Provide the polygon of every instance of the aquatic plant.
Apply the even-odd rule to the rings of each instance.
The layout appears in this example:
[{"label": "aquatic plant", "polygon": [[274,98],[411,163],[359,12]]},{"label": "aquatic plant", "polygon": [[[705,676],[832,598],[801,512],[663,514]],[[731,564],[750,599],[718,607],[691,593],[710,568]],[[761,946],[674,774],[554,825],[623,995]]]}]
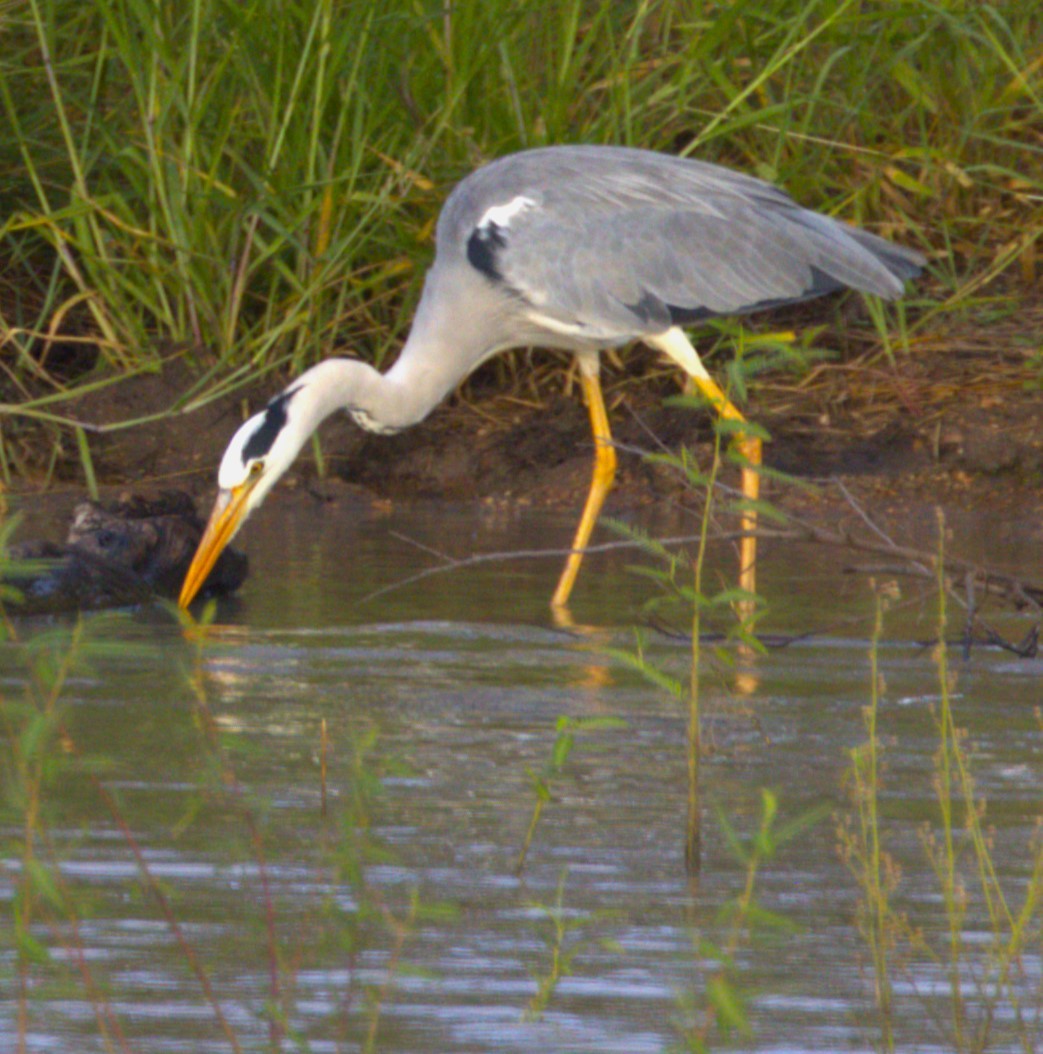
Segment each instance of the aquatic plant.
[{"label": "aquatic plant", "polygon": [[[887,847],[893,821],[879,807],[887,756],[880,730],[880,708],[885,689],[880,660],[886,612],[899,595],[895,582],[873,583],[875,604],[870,646],[870,700],[864,712],[867,742],[850,752],[849,782],[856,813],[839,826],[843,857],[862,890],[857,924],[866,943],[883,1050],[903,1049],[894,1032],[900,979],[904,998],[924,987],[923,1003],[947,1049],[982,1052],[1013,1041],[1026,1051],[1035,1050],[1039,1039],[1039,992],[1032,994],[1024,957],[1043,932],[1043,840],[1039,836],[1043,816],[1036,816],[1036,834],[1019,871],[1028,877],[1019,893],[1020,905],[1011,904],[1011,882],[1001,882],[986,821],[986,801],[976,790],[967,738],[956,722],[947,640],[947,599],[955,593],[946,573],[944,546],[940,540],[936,556],[925,565],[934,569],[938,611],[934,656],[940,689],[932,716],[939,740],[931,775],[938,812],[935,822],[922,828],[920,839],[944,911],[945,929],[939,941],[929,936],[932,927],[918,921],[900,899],[901,866]],[[647,661],[643,634],[638,634],[636,648],[611,653],[683,704],[688,698],[689,813],[688,868],[697,873],[698,857],[692,859],[693,813],[699,811],[699,680],[703,635],[700,614],[730,607],[741,615],[750,600],[724,589],[715,597],[705,597],[702,587],[708,523],[717,488],[720,439],[718,435],[713,466],[705,475],[691,469],[689,453],[654,458],[683,472],[690,493],[703,501],[699,546],[694,556],[624,527],[617,528],[639,544],[649,561],[635,569],[660,589],[648,610],[692,611],[689,673],[686,680]],[[685,1049],[702,1052],[731,1031],[749,1032],[749,1022],[734,961],[734,935],[721,944],[696,941],[697,961],[709,977],[683,1000]],[[763,651],[750,627],[761,612],[755,607],[714,648],[721,669],[734,669],[735,649],[725,646],[729,637]],[[763,829],[755,853],[743,855],[750,893],[758,867],[769,860],[774,840]],[[944,976],[948,989],[948,1018],[939,1015],[933,993],[937,986],[924,976],[924,965]],[[984,922],[991,939],[984,945],[968,937],[971,921]],[[719,821],[734,852],[740,849],[726,818]],[[801,819],[789,835],[821,817],[823,809]],[[768,794],[764,807],[768,827],[774,814],[774,798]],[[735,913],[745,915],[746,893],[736,901]],[[944,520],[939,512],[939,539],[945,539]]]},{"label": "aquatic plant", "polygon": [[769,790],[760,791],[761,812],[755,831],[744,836],[737,831],[722,809],[717,809],[717,821],[731,854],[741,865],[744,878],[741,890],[719,908],[715,922],[723,935],[715,940],[708,935],[709,927],[695,927],[692,932],[693,956],[700,975],[700,985],[682,993],[678,1000],[679,1016],[675,1023],[680,1043],[670,1048],[694,1054],[704,1054],[720,1042],[728,1043],[737,1034],[749,1039],[753,1035],[738,956],[740,949],[754,947],[767,938],[783,937],[796,931],[794,924],[783,916],[764,907],[757,899],[757,876],[774,858],[781,847],[821,820],[827,813],[825,806],[813,809],[785,823],[779,823],[777,796]]},{"label": "aquatic plant", "polygon": [[531,906],[539,913],[547,951],[547,960],[542,969],[533,969],[532,973],[537,989],[523,1013],[523,1020],[536,1021],[542,1018],[562,979],[571,974],[573,962],[588,947],[595,945],[616,955],[626,954],[623,948],[614,938],[597,937],[585,932],[592,925],[602,923],[618,916],[620,912],[604,911],[578,913],[565,908],[565,889],[569,870],[564,868],[559,878],[554,902],[550,905],[535,901]]},{"label": "aquatic plant", "polygon": [[[686,868],[695,875],[701,866],[701,828],[702,806],[699,771],[702,748],[701,689],[702,681],[704,616],[728,612],[729,616],[723,639],[713,647],[713,656],[720,666],[734,671],[737,658],[764,652],[754,628],[763,611],[763,600],[729,584],[711,595],[704,591],[704,578],[712,525],[720,502],[723,511],[741,519],[752,503],[745,499],[719,502],[719,477],[722,461],[722,440],[736,433],[734,421],[715,421],[715,441],[708,471],[703,469],[685,447],[677,454],[647,453],[647,461],[675,469],[688,493],[701,499],[695,553],[689,554],[685,548],[667,546],[647,533],[617,520],[607,521],[614,530],[630,540],[648,560],[629,569],[655,583],[658,592],[644,604],[645,617],[678,616],[689,623],[690,659],[686,682],[646,661],[642,634],[638,631],[634,650],[610,648],[605,653],[633,669],[687,707],[686,755],[688,768],[688,808],[685,845]],[[683,396],[669,401],[676,404],[702,410],[706,403],[698,396]],[[769,502],[754,503],[758,514],[772,519],[778,515]],[[730,371],[739,379],[749,364],[740,353]],[[767,440],[768,435],[761,427],[743,422],[743,432]],[[731,452],[728,456],[742,462],[741,454]]]},{"label": "aquatic plant", "polygon": [[[76,828],[111,831],[111,851],[132,864],[135,875],[118,894],[137,903],[142,921],[158,923],[172,963],[195,981],[199,1002],[214,1023],[211,1039],[233,1052],[253,1048],[256,1037],[231,1010],[227,982],[202,951],[180,909],[185,890],[157,872],[154,843],[141,837],[139,805],[118,789],[122,781],[112,778],[127,762],[106,752],[109,745],[83,745],[75,709],[68,704],[71,680],[104,663],[157,663],[156,646],[136,643],[127,615],[104,614],[25,630],[9,621],[4,642],[5,686],[0,693],[0,852],[0,956],[5,987],[16,1013],[8,1031],[20,1052],[31,1048],[36,1028],[56,995],[66,993],[93,1011],[95,1036],[110,1050],[138,1049],[120,1010],[121,990],[108,962],[94,960],[84,924],[108,908],[89,883],[72,877],[69,866],[80,847]],[[308,1048],[299,1031],[296,975],[314,953],[336,947],[348,974],[334,1020],[365,1052],[378,1049],[380,1029],[406,961],[408,941],[421,926],[451,917],[451,906],[422,900],[414,890],[401,903],[393,902],[369,878],[369,868],[393,857],[371,827],[385,774],[400,771],[395,760],[377,755],[375,731],[361,731],[335,744],[348,765],[338,765],[338,791],[327,815],[313,817],[316,851],[310,856],[335,894],[312,905],[312,917],[284,921],[271,878],[270,857],[282,858],[286,834],[275,811],[237,777],[238,760],[249,747],[238,732],[227,730],[213,710],[211,663],[220,633],[211,626],[185,620],[181,639],[184,679],[166,687],[181,696],[180,727],[165,726],[163,735],[192,742],[185,779],[196,778],[196,788],[177,795],[168,834],[174,839],[187,838],[198,824],[229,832],[221,853],[244,863],[244,921],[259,919],[262,936],[255,945],[267,986],[261,1001],[270,1049]],[[376,948],[387,950],[382,970],[361,972],[359,958]]]},{"label": "aquatic plant", "polygon": [[[361,727],[331,749],[344,758],[337,797],[332,804],[326,788],[330,748],[324,719],[320,724],[319,816],[314,834],[320,847],[319,864],[333,891],[316,905],[313,919],[297,920],[292,934],[281,932],[265,864],[269,845],[279,850],[279,832],[268,829],[266,803],[255,801],[237,779],[233,760],[242,747],[237,737],[222,731],[211,713],[208,667],[208,655],[220,637],[219,630],[209,628],[215,605],[209,604],[200,622],[184,612],[177,613],[195,652],[186,676],[195,700],[196,716],[208,747],[210,793],[220,799],[230,796],[249,838],[249,852],[258,870],[266,936],[269,989],[267,1008],[273,1049],[286,1038],[308,1049],[296,1021],[294,973],[307,966],[311,956],[331,953],[346,966],[347,978],[341,990],[336,1016],[342,1042],[351,1037],[366,1054],[377,1049],[380,1029],[401,972],[407,968],[406,947],[421,926],[453,919],[456,910],[449,903],[421,898],[417,889],[411,889],[401,905],[393,902],[370,878],[370,868],[395,862],[395,853],[374,831],[374,815],[382,799],[384,779],[409,773],[402,763],[378,751],[379,731],[372,725]],[[377,981],[362,978],[361,957],[379,946],[387,956]]]},{"label": "aquatic plant", "polygon": [[541,770],[526,769],[534,795],[533,811],[515,865],[515,872],[520,874],[524,869],[526,861],[536,830],[547,804],[553,800],[552,788],[555,781],[563,775],[567,763],[575,745],[577,734],[606,730],[621,729],[628,727],[623,719],[608,717],[586,717],[576,718],[561,714],[555,724],[555,736],[548,759]]},{"label": "aquatic plant", "polygon": [[[197,977],[219,1023],[230,1033],[203,968],[173,914],[168,896],[154,877],[116,799],[100,778],[105,759],[84,754],[68,727],[64,694],[72,674],[109,652],[108,631],[123,619],[108,613],[36,633],[24,643],[18,639],[12,623],[7,622],[6,649],[15,650],[25,672],[22,699],[0,692],[0,769],[4,789],[0,802],[0,821],[11,833],[0,845],[0,858],[18,862],[17,872],[0,865],[15,890],[10,904],[12,934],[18,1010],[15,1033],[20,1051],[25,1050],[33,1012],[34,992],[42,975],[81,988],[94,1009],[98,1032],[110,1048],[127,1049],[122,1025],[85,951],[80,926],[90,911],[89,898],[62,875],[63,839],[52,832],[57,808],[52,801],[58,786],[80,783],[87,786],[121,833],[138,867],[143,887],[154,899]],[[136,656],[133,647],[123,647],[128,659]]]},{"label": "aquatic plant", "polygon": [[[1023,957],[1043,936],[1043,814],[1037,814],[1033,840],[1023,848],[1017,904],[1014,900],[1014,883],[1002,880],[986,820],[987,800],[975,785],[973,747],[957,722],[953,672],[949,659],[944,517],[939,513],[936,641],[933,655],[938,677],[938,695],[930,710],[938,741],[930,772],[937,812],[920,830],[920,846],[936,882],[934,893],[942,907],[944,926],[938,935],[900,900],[902,867],[888,847],[890,823],[879,805],[886,782],[887,751],[881,731],[881,706],[885,688],[879,665],[879,650],[887,608],[898,592],[893,582],[877,586],[875,626],[870,648],[870,701],[864,712],[867,742],[851,751],[850,783],[854,817],[844,817],[838,829],[841,853],[861,892],[857,923],[867,946],[883,1050],[902,1049],[895,1025],[899,997],[895,978],[901,978],[903,997],[919,999],[946,1049],[962,1052],[1008,1049],[1037,1050],[1040,1042],[1040,990],[1033,993]],[[937,1009],[939,990],[947,991],[944,1012]],[[973,929],[984,933],[986,940],[970,939]],[[926,979],[937,974],[938,984]]]}]

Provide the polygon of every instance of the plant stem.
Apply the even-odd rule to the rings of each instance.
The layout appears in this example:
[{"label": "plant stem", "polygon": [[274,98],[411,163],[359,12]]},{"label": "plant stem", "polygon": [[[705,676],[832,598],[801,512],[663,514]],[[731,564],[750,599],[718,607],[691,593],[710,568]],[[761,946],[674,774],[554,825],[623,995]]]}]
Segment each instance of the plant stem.
[{"label": "plant stem", "polygon": [[698,547],[693,563],[694,587],[694,598],[692,614],[691,656],[687,737],[687,815],[685,861],[688,875],[697,875],[701,868],[701,807],[699,778],[701,753],[700,683],[702,584],[715,486],[720,466],[720,449],[721,437],[719,431],[715,436],[713,459],[708,483],[705,489],[705,503],[701,520]]}]

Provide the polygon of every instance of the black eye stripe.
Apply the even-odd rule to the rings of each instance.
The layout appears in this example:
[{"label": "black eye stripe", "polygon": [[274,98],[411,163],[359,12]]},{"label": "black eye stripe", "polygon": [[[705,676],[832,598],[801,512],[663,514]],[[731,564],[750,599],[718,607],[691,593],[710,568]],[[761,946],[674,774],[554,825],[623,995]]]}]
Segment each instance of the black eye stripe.
[{"label": "black eye stripe", "polygon": [[294,387],[273,398],[267,405],[261,425],[250,437],[243,447],[241,457],[244,466],[254,459],[264,457],[270,450],[276,439],[288,420],[287,404],[300,388]]}]

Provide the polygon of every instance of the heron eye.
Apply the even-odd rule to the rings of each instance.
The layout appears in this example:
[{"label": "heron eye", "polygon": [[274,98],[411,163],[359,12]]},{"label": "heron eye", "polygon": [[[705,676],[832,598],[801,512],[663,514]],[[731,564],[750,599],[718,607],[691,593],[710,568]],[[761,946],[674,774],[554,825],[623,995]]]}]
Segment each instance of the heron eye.
[{"label": "heron eye", "polygon": [[257,478],[264,470],[264,462],[260,460],[255,460],[251,465],[249,471],[250,478]]}]

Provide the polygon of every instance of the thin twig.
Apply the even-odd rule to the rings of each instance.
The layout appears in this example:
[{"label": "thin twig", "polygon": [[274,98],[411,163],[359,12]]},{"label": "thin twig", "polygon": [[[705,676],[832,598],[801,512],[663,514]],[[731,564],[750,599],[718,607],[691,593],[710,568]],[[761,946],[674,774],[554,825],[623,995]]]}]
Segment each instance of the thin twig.
[{"label": "thin twig", "polygon": [[[568,557],[574,550],[567,548],[554,548],[513,550],[471,555],[463,558],[452,558],[404,535],[395,533],[397,538],[422,550],[431,552],[445,562],[440,566],[425,569],[364,595],[356,603],[366,603],[386,594],[414,584],[428,577],[483,564],[518,560]],[[581,551],[586,555],[622,550],[642,548],[642,542],[626,540],[588,546]],[[661,545],[678,545],[689,544],[697,540],[695,534],[659,539]],[[742,537],[743,532],[730,532],[720,537]]]}]

